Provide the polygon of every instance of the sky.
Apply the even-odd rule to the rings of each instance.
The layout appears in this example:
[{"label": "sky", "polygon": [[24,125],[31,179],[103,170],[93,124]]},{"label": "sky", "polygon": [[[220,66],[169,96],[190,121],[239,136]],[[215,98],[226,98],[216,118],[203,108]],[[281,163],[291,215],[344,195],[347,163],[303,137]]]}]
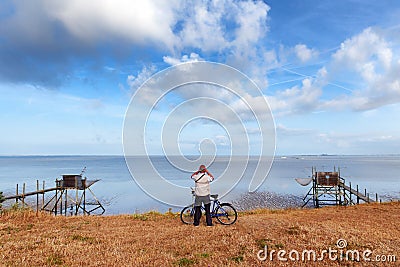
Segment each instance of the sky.
[{"label": "sky", "polygon": [[[244,1],[225,0],[199,1],[63,0],[59,1],[43,0],[31,1],[1,0],[0,5],[0,120],[1,124],[0,155],[123,155],[123,129],[125,114],[132,97],[141,85],[155,74],[182,62],[208,61],[226,64],[238,70],[255,82],[262,92],[262,97],[250,99],[256,103],[267,100],[274,119],[277,155],[322,154],[398,154],[400,150],[400,20],[400,1],[345,0],[341,1],[299,0]],[[221,125],[229,124],[228,118],[217,123],[194,124],[195,133],[185,130],[178,141],[183,154],[197,154],[204,139],[211,141],[222,154],[229,152],[229,136]],[[170,114],[172,108],[166,104],[156,110],[149,126],[155,136],[162,135],[156,125]],[[199,96],[195,90],[186,90],[168,100],[175,105]],[[148,154],[162,154],[155,139],[147,138]],[[250,136],[250,143],[257,147],[257,140],[253,141]]]}]

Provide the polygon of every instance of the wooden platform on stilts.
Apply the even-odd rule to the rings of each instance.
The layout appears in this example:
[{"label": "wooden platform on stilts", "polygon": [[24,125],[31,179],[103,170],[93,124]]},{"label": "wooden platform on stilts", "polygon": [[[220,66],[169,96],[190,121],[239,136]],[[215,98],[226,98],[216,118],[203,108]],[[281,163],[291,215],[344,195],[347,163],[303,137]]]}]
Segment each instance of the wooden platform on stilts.
[{"label": "wooden platform on stilts", "polygon": [[[15,200],[18,205],[20,201],[23,207],[28,206],[26,202],[26,197],[36,196],[36,211],[42,210],[50,212],[56,215],[89,215],[94,214],[95,210],[98,215],[104,214],[105,209],[93,192],[90,187],[100,180],[87,180],[86,177],[82,178],[82,174],[85,168],[80,175],[62,175],[62,179],[56,179],[56,187],[45,188],[45,182],[43,182],[42,189],[39,189],[39,181],[36,182],[36,191],[25,192],[25,182],[23,185],[22,192],[19,192],[19,188],[17,183],[15,195],[8,196],[4,196],[4,201],[11,200]],[[44,194],[53,192],[51,197],[46,199]],[[86,197],[89,196],[90,200]]]},{"label": "wooden platform on stilts", "polygon": [[362,201],[366,203],[378,202],[378,194],[375,195],[375,199],[371,198],[366,189],[363,192],[359,191],[358,184],[355,189],[351,184],[347,185],[345,179],[340,174],[340,168],[337,172],[335,167],[333,172],[317,172],[313,166],[312,171],[312,178],[299,178],[295,180],[304,187],[311,183],[311,187],[303,199],[303,207],[307,206],[311,202],[314,207],[317,208],[324,206],[330,206],[335,205],[344,206],[358,204]]}]

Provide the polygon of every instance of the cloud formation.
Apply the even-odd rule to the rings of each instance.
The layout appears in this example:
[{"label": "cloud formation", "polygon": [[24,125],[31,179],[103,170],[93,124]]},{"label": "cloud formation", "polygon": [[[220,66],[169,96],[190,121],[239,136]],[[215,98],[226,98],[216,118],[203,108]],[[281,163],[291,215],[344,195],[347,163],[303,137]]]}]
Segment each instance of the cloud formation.
[{"label": "cloud formation", "polygon": [[257,42],[266,34],[266,20],[269,7],[261,1],[242,1],[222,0],[184,2],[178,1],[134,1],[124,0],[116,2],[111,0],[85,1],[56,1],[42,0],[26,3],[10,0],[5,0],[0,6],[0,35],[3,41],[0,42],[0,79],[4,81],[30,83],[41,86],[58,87],[72,75],[77,63],[85,59],[88,65],[96,66],[109,57],[124,61],[132,47],[139,60],[141,55],[140,50],[155,50],[168,55],[165,60],[182,57],[182,51],[197,49],[204,53],[231,53],[230,61],[238,67],[248,64],[250,60],[256,60],[260,55]]},{"label": "cloud formation", "polygon": [[307,45],[301,44],[299,44],[294,47],[294,48],[297,58],[299,58],[302,63],[306,62],[317,56],[318,56],[318,52],[314,49],[311,49],[306,46]]},{"label": "cloud formation", "polygon": [[[226,63],[244,72],[263,89],[268,87],[269,72],[278,68],[286,63],[296,59],[300,68],[311,63],[320,56],[321,52],[301,42],[291,47],[268,48],[269,18],[270,7],[262,1],[251,1],[217,0],[188,2],[151,0],[142,2],[124,0],[117,3],[111,0],[85,1],[59,1],[39,0],[34,3],[23,3],[11,0],[6,0],[1,4],[0,29],[0,78],[2,82],[27,83],[48,88],[58,87],[74,78],[77,66],[84,60],[89,68],[95,69],[110,57],[114,60],[126,63],[132,58],[128,51],[134,50],[135,60],[140,59],[142,49],[155,50],[165,64],[172,65],[182,62],[200,60],[204,58]],[[282,114],[290,114],[298,112],[310,112],[316,109],[344,109],[349,107],[353,110],[366,110],[373,109],[400,101],[400,81],[397,74],[400,70],[400,61],[398,48],[393,44],[391,35],[373,28],[366,28],[360,33],[343,41],[338,49],[311,75],[304,75],[299,84],[270,92],[268,97],[274,110]],[[127,81],[131,88],[138,86],[153,73],[157,70],[152,64],[143,67],[142,73],[128,76]],[[342,83],[351,83],[352,87],[341,95],[324,99],[324,92]],[[321,71],[325,72],[324,78],[320,75]]]},{"label": "cloud formation", "polygon": [[192,52],[190,55],[183,55],[180,59],[169,56],[164,56],[163,59],[164,62],[170,65],[174,65],[187,62],[193,62],[200,61],[204,60],[197,54]]},{"label": "cloud formation", "polygon": [[395,47],[382,32],[375,30],[371,28],[367,28],[360,33],[344,41],[337,52],[333,54],[330,68],[334,74],[340,77],[348,75],[347,79],[358,81],[356,89],[349,95],[343,95],[326,102],[326,107],[336,107],[340,108],[347,107],[351,107],[351,109],[361,111],[375,109],[387,105],[400,102],[400,78],[398,74],[400,71],[400,60],[398,47]]},{"label": "cloud formation", "polygon": [[43,9],[51,19],[58,21],[65,27],[69,34],[86,43],[108,42],[111,39],[125,40],[135,44],[159,43],[171,49],[176,41],[172,28],[176,21],[174,10],[177,6],[177,1],[136,1],[122,0],[117,2],[110,0],[91,0],[82,2],[78,0],[72,0],[68,1],[42,1],[42,5]]},{"label": "cloud formation", "polygon": [[[375,29],[369,27],[342,42],[339,47],[314,74],[309,75],[303,74],[299,71],[282,68],[282,71],[297,76],[301,79],[301,83],[284,89],[277,90],[267,97],[275,114],[280,115],[307,113],[322,110],[328,110],[332,111],[341,110],[363,111],[376,109],[388,105],[400,102],[400,77],[396,74],[400,73],[400,50],[391,40],[391,35],[381,30]],[[303,68],[307,69],[307,62],[319,56],[319,52],[299,43],[294,48],[294,52],[297,58],[305,64]],[[287,80],[296,82],[296,78],[292,77]],[[331,94],[332,90],[338,93]],[[301,64],[298,68],[302,68]]]}]

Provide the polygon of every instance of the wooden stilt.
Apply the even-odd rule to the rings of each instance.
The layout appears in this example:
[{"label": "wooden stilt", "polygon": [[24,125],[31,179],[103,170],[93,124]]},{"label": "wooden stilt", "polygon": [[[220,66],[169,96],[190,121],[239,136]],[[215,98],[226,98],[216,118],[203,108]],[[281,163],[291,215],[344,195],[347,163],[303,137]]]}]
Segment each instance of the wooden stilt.
[{"label": "wooden stilt", "polygon": [[42,190],[43,188],[42,201],[42,205],[41,210],[45,209],[44,208],[45,198],[45,181],[43,181],[43,186]]},{"label": "wooden stilt", "polygon": [[55,204],[54,211],[55,215],[57,215],[58,201],[58,187],[56,188],[55,197]]},{"label": "wooden stilt", "polygon": [[[39,207],[39,194],[36,194],[36,215],[38,215]],[[36,189],[38,193],[39,190],[39,180],[37,180],[36,183]]]},{"label": "wooden stilt", "polygon": [[25,183],[23,183],[23,187],[22,198],[22,207],[25,208]]},{"label": "wooden stilt", "polygon": [[68,190],[66,188],[65,193],[65,216],[67,216],[67,215],[68,199],[67,201],[68,198],[68,192],[67,194]]},{"label": "wooden stilt", "polygon": [[357,184],[357,204],[359,204],[359,199],[360,201],[359,194],[359,187]]},{"label": "wooden stilt", "polygon": [[[18,183],[16,186],[16,196],[18,196],[18,190],[19,192],[18,187]],[[18,202],[18,197],[15,198],[16,202],[17,204]]]},{"label": "wooden stilt", "polygon": [[353,203],[352,202],[352,186],[350,181],[349,183],[350,190],[349,195],[349,204]]}]

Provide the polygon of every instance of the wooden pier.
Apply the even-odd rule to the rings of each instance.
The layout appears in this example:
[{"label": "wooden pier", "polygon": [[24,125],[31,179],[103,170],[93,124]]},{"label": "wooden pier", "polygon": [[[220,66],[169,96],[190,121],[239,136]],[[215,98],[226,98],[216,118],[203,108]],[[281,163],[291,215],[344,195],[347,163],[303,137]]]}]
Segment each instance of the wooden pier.
[{"label": "wooden pier", "polygon": [[364,192],[359,191],[359,186],[357,185],[354,189],[351,184],[347,185],[345,179],[340,176],[340,170],[331,172],[317,172],[316,168],[312,168],[312,178],[296,179],[299,184],[305,186],[311,183],[311,187],[303,199],[303,207],[307,206],[311,202],[314,207],[317,208],[324,206],[330,206],[334,205],[339,206],[344,206],[357,204],[361,201],[367,203],[378,202],[378,194],[375,195],[375,199],[372,198],[365,188]]},{"label": "wooden pier", "polygon": [[[45,182],[43,181],[41,190],[39,187],[39,180],[36,181],[36,190],[31,192],[26,192],[25,187],[25,182],[23,185],[22,192],[19,192],[19,187],[17,183],[15,195],[7,196],[3,197],[4,201],[11,200],[15,200],[16,204],[22,203],[22,207],[29,206],[25,199],[28,197],[36,196],[36,212],[41,211],[47,211],[56,215],[79,215],[104,214],[105,209],[93,192],[90,187],[99,180],[87,180],[86,177],[82,179],[82,174],[78,175],[62,175],[62,179],[55,179],[56,187],[45,188]],[[46,199],[45,195],[46,193],[51,194],[51,197]],[[87,199],[88,193],[91,198],[89,202]]]}]

